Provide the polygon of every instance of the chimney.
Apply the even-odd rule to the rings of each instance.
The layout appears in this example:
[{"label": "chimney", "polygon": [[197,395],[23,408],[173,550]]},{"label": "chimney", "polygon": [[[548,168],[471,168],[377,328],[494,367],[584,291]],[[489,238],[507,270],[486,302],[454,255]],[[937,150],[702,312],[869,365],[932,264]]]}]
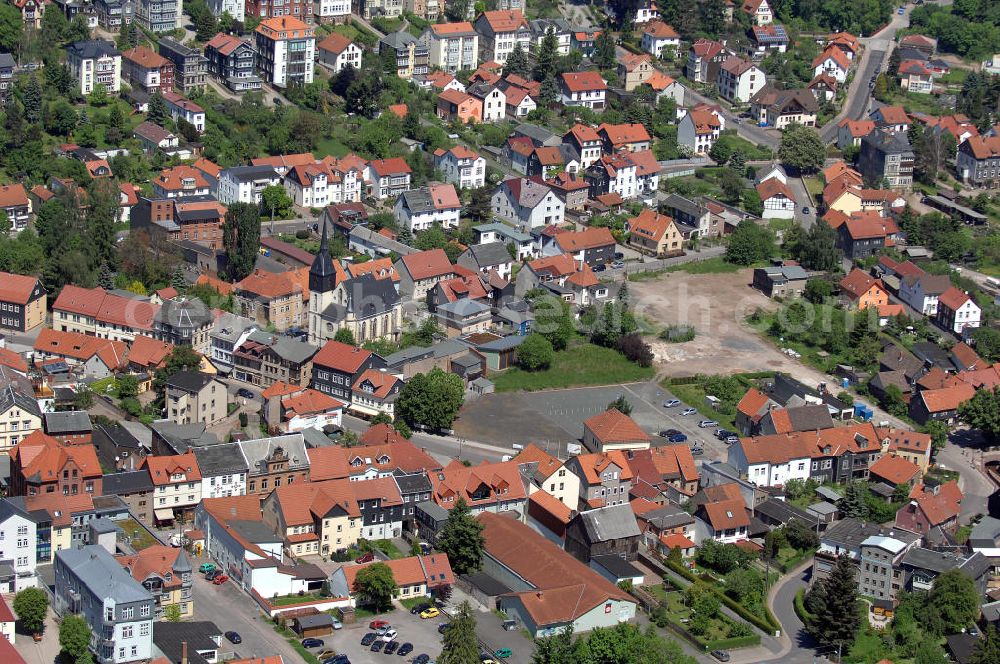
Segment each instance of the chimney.
[{"label": "chimney", "polygon": [[180,664],[188,664],[188,644],[185,640],[181,645],[181,657]]}]

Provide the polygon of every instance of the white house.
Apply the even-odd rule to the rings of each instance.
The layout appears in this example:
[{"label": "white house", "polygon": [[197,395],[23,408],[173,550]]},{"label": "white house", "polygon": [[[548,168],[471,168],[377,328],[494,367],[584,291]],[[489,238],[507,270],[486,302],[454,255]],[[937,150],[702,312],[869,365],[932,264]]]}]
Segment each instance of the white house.
[{"label": "white house", "polygon": [[585,71],[581,72],[567,72],[560,75],[560,100],[563,105],[572,106],[583,106],[595,110],[603,110],[606,102],[607,84],[598,71]]},{"label": "white house", "polygon": [[261,200],[261,194],[266,187],[281,184],[281,178],[272,166],[243,166],[225,169],[220,172],[217,183],[217,197],[220,203],[227,206],[233,203],[238,202],[259,204]]},{"label": "white house", "polygon": [[477,153],[461,145],[457,145],[447,150],[441,149],[436,150],[434,154],[434,166],[444,174],[445,180],[455,185],[460,189],[481,187],[485,185],[485,159]]},{"label": "white house", "polygon": [[403,192],[398,198],[394,207],[394,215],[398,223],[414,232],[426,230],[437,224],[446,229],[458,227],[461,210],[461,202],[453,184],[430,184],[429,186]]},{"label": "white house", "polygon": [[517,43],[526,54],[530,52],[531,34],[529,25],[521,11],[514,9],[509,10],[485,11],[476,18],[474,25],[476,31],[480,37],[480,60],[485,61],[494,61],[502,65],[506,62],[508,56]]},{"label": "white house", "polygon": [[546,35],[551,34],[556,38],[557,48],[557,53],[564,56],[570,53],[575,29],[566,19],[560,18],[549,19],[541,18],[530,21],[529,26],[532,34],[533,46],[536,49],[540,47]]},{"label": "white house", "polygon": [[412,170],[403,158],[396,157],[387,159],[375,160],[368,164],[365,173],[365,179],[371,183],[371,195],[380,200],[394,197],[410,189],[410,182]]},{"label": "white house", "polygon": [[834,47],[829,47],[815,58],[812,64],[815,76],[826,74],[834,78],[838,83],[842,83],[846,82],[847,77],[850,66],[850,61],[841,49]]},{"label": "white house", "polygon": [[427,27],[419,39],[428,47],[430,66],[437,67],[443,71],[452,73],[463,70],[475,70],[479,61],[479,37],[471,23],[467,22],[435,23]]},{"label": "white house", "polygon": [[201,491],[202,499],[246,495],[246,482],[248,467],[238,445],[231,443],[217,445],[212,445],[192,448],[198,463],[198,467],[201,472]]},{"label": "white house", "polygon": [[506,94],[500,85],[481,82],[470,86],[466,90],[467,94],[479,99],[482,104],[482,122],[501,122],[506,118],[507,110]]},{"label": "white house", "polygon": [[172,91],[162,91],[161,94],[172,117],[176,121],[183,119],[194,126],[199,133],[204,133],[206,125],[206,117],[205,112],[200,106],[189,100],[185,97]]},{"label": "white house", "polygon": [[37,585],[36,568],[37,561],[36,546],[36,524],[23,509],[15,503],[16,499],[3,499],[0,503],[0,559],[8,561],[14,572],[13,580],[7,588],[0,584],[0,592],[7,593],[17,592],[26,587],[33,587]]},{"label": "white house", "polygon": [[742,10],[746,13],[749,14],[754,25],[765,25],[770,24],[773,20],[773,12],[769,4],[768,0],[746,0],[742,6]]},{"label": "white house", "polygon": [[[346,67],[351,66],[357,70],[361,68],[362,49],[348,38],[338,33],[331,33],[316,45],[319,63],[326,65],[333,73],[338,73]],[[350,11],[350,4],[348,3],[348,14]],[[320,0],[326,2],[329,0]]]},{"label": "white house", "polygon": [[335,186],[331,186],[332,174],[320,164],[296,165],[286,173],[283,180],[284,187],[290,198],[299,206],[309,208],[322,208],[339,201],[332,201],[330,195]]},{"label": "white house", "polygon": [[534,258],[538,252],[537,247],[532,236],[500,222],[493,223],[476,226],[472,228],[476,235],[476,244],[484,244],[496,242],[501,242],[506,246],[514,245],[516,252],[516,260],[521,261],[527,259]]},{"label": "white house", "polygon": [[98,40],[87,40],[72,43],[66,47],[67,63],[71,76],[77,82],[80,94],[85,95],[92,93],[97,85],[103,85],[107,93],[118,93],[121,89],[122,59],[121,54],[110,41]]},{"label": "white house", "polygon": [[[212,14],[217,17],[222,17],[224,13],[228,13],[234,20],[243,23],[245,19],[245,2],[238,0],[208,0],[207,4]],[[349,14],[350,3],[346,0],[334,0],[340,2],[347,1]]]},{"label": "white house", "polygon": [[657,21],[647,24],[643,31],[641,43],[642,49],[659,59],[663,54],[665,49],[672,49],[676,53],[680,46],[680,36],[673,27],[661,21]]},{"label": "white house", "polygon": [[933,275],[924,273],[924,274],[904,277],[900,283],[898,295],[901,300],[926,316],[936,316],[938,312],[938,305],[939,297],[951,288],[950,278],[946,275]]},{"label": "white house", "polygon": [[503,182],[498,186],[491,199],[491,207],[495,216],[511,223],[525,230],[543,226],[562,223],[564,219],[565,205],[550,187],[526,178],[512,178]]},{"label": "white house", "polygon": [[707,154],[720,135],[725,126],[725,120],[719,107],[705,104],[699,104],[683,115],[678,125],[678,144],[686,146],[695,154]]},{"label": "white house", "polygon": [[314,0],[313,5],[313,15],[316,21],[322,23],[347,23],[352,11],[352,5],[351,0]]},{"label": "white house", "polygon": [[791,479],[807,480],[810,476],[811,459],[805,449],[797,449],[795,445],[782,444],[783,434],[773,436],[764,436],[753,438],[743,438],[729,447],[727,461],[752,483],[762,487],[783,486]]},{"label": "white house", "polygon": [[793,219],[796,206],[794,194],[782,179],[774,177],[762,181],[756,186],[756,190],[763,204],[763,211],[762,218],[767,219]]},{"label": "white house", "polygon": [[940,295],[938,301],[937,320],[940,325],[951,332],[961,335],[968,329],[978,328],[981,323],[981,309],[971,297],[966,293],[953,286]]},{"label": "white house", "polygon": [[751,62],[737,56],[730,56],[720,66],[717,77],[717,84],[721,96],[731,102],[746,103],[763,88],[766,83],[766,74]]}]

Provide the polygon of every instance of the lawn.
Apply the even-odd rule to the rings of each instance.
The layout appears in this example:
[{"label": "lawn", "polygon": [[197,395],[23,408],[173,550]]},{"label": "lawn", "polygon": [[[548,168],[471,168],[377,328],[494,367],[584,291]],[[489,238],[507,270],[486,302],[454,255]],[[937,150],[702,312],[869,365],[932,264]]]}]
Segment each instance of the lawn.
[{"label": "lawn", "polygon": [[389,557],[389,558],[394,560],[404,558],[408,554],[404,554],[392,541],[383,539],[384,540],[378,540],[371,542],[374,547]]},{"label": "lawn", "polygon": [[807,190],[814,199],[819,200],[822,196],[824,187],[819,177],[817,176],[809,176],[802,179]]},{"label": "lawn", "polygon": [[[666,273],[683,272],[690,274],[715,274],[736,273],[749,267],[726,262],[723,256],[719,256],[703,260],[693,261],[671,266],[662,270],[632,273],[628,275],[629,281],[643,281],[654,280]],[[749,266],[750,268],[764,266],[764,263]]]},{"label": "lawn", "polygon": [[126,537],[126,541],[131,545],[134,550],[139,551],[150,547],[159,544],[159,543],[145,528],[132,518],[128,518],[117,523],[124,532]]},{"label": "lawn", "polygon": [[650,367],[643,368],[629,361],[619,351],[587,343],[582,343],[555,353],[550,369],[532,373],[516,367],[491,377],[498,391],[531,391],[593,385],[611,385],[649,380],[654,374],[654,369]]},{"label": "lawn", "polygon": [[318,599],[319,595],[315,593],[308,593],[300,596],[296,594],[281,596],[274,598],[266,598],[268,603],[277,607],[292,605],[313,600]]},{"label": "lawn", "polygon": [[326,156],[333,156],[339,158],[343,157],[350,152],[349,147],[335,138],[328,138],[322,140],[317,143],[317,147],[314,153],[317,159],[321,159]]}]

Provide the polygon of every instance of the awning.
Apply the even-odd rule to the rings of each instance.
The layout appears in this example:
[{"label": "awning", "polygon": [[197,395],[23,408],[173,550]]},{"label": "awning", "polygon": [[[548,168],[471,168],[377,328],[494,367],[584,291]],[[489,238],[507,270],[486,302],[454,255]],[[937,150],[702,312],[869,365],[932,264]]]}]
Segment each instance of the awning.
[{"label": "awning", "polygon": [[157,521],[170,521],[174,520],[174,513],[172,508],[165,508],[163,509],[154,509],[154,515]]}]

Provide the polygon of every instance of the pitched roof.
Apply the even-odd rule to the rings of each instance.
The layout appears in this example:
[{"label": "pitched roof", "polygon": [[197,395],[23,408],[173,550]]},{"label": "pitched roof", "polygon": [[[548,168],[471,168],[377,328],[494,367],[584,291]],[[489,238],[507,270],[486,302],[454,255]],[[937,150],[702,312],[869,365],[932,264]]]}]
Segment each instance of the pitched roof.
[{"label": "pitched roof", "polygon": [[501,515],[485,512],[476,517],[484,526],[483,534],[486,542],[486,553],[525,580],[534,589],[516,594],[537,626],[560,625],[571,622],[609,600],[633,602],[629,595],[559,547],[516,520]]},{"label": "pitched roof", "polygon": [[534,475],[542,480],[546,479],[563,466],[563,463],[557,458],[549,454],[533,443],[529,443],[512,459],[519,464],[526,464],[533,463],[538,465]]},{"label": "pitched roof", "polygon": [[561,75],[562,84],[566,89],[572,93],[588,91],[599,91],[607,89],[607,84],[598,71],[584,71],[582,72],[566,72]]},{"label": "pitched roof", "polygon": [[[518,464],[513,461],[494,463],[485,462],[477,466],[468,467],[454,459],[442,470],[431,474],[430,478],[434,487],[433,497],[436,503],[448,509],[453,507],[457,498],[462,496],[470,506],[493,503],[501,500],[508,501],[528,498],[521,478]],[[486,487],[487,491],[483,498],[476,500],[472,496],[482,487]]]},{"label": "pitched roof", "polygon": [[571,253],[615,244],[615,240],[608,227],[588,227],[583,230],[558,234],[555,239],[556,243],[563,252]]},{"label": "pitched roof", "polygon": [[873,424],[867,423],[808,431],[740,438],[739,443],[744,456],[749,464],[768,463],[785,463],[794,459],[816,458],[841,455],[848,451],[859,453],[866,450],[871,451],[877,448],[879,438]]},{"label": "pitched roof", "polygon": [[[385,561],[381,563],[389,566],[392,571],[394,580],[398,586],[427,585],[432,588],[437,586],[454,584],[455,580],[447,555],[443,553],[436,553],[428,556],[415,556]],[[355,582],[358,572],[368,566],[377,563],[373,562],[360,565],[346,565],[342,567],[348,586],[354,592]],[[368,482],[361,482],[357,484],[365,484]]]},{"label": "pitched roof", "polygon": [[653,21],[648,23],[647,23],[643,31],[646,34],[658,39],[679,39],[679,35],[673,27],[662,21]]},{"label": "pitched roof", "polygon": [[610,451],[578,455],[572,458],[584,474],[583,480],[588,484],[601,484],[601,474],[612,464],[620,468],[620,476],[622,480],[630,480],[634,476],[626,457],[619,449]]},{"label": "pitched roof", "polygon": [[27,362],[20,354],[10,349],[4,348],[0,348],[0,366],[8,367],[23,374],[27,373],[29,369]]},{"label": "pitched roof", "polygon": [[380,177],[389,175],[402,174],[409,174],[413,171],[403,158],[396,157],[396,158],[373,160],[369,165],[373,172]]},{"label": "pitched roof", "polygon": [[853,212],[844,224],[848,233],[852,240],[882,238],[897,233],[898,229],[895,223],[891,218],[883,217],[876,211]]},{"label": "pitched roof", "polygon": [[951,286],[938,297],[939,305],[943,305],[954,312],[971,300],[970,296],[965,292],[953,286]]},{"label": "pitched roof", "polygon": [[750,520],[743,499],[739,498],[715,502],[705,502],[701,508],[705,514],[709,523],[716,532],[750,526]]},{"label": "pitched roof", "polygon": [[480,16],[490,27],[494,33],[513,32],[519,29],[528,27],[528,24],[521,12],[517,10],[497,10],[484,12]]},{"label": "pitched roof", "polygon": [[960,513],[963,494],[956,479],[937,486],[933,489],[921,483],[915,484],[910,493],[910,499],[916,501],[932,526],[939,525],[955,517]]},{"label": "pitched roof", "polygon": [[650,136],[644,124],[638,123],[610,124],[603,123],[597,128],[598,134],[603,134],[614,147],[618,147],[629,143],[648,142],[651,140]]},{"label": "pitched roof", "polygon": [[76,465],[82,477],[100,477],[103,473],[94,446],[90,444],[68,445],[55,438],[44,433],[40,430],[36,430],[26,436],[10,450],[11,459],[19,463],[22,476],[29,481],[38,482],[56,482],[59,478],[59,474],[69,460]]},{"label": "pitched roof", "polygon": [[835,62],[839,69],[846,71],[850,68],[850,61],[847,56],[840,48],[829,46],[813,60],[812,65],[814,68],[831,59]]},{"label": "pitched roof", "polygon": [[430,25],[429,28],[436,36],[449,36],[459,34],[474,34],[474,29],[471,23],[467,21],[458,21],[460,22],[439,23]]},{"label": "pitched roof", "polygon": [[574,511],[567,506],[561,501],[544,490],[537,490],[529,496],[528,502],[536,505],[563,525],[567,525],[573,519]]},{"label": "pitched roof", "polygon": [[238,37],[220,32],[206,43],[206,48],[213,48],[223,55],[227,56],[234,52],[240,45],[245,43],[249,45],[249,42],[243,40]]},{"label": "pitched roof", "polygon": [[749,388],[737,405],[737,411],[751,418],[755,421],[759,420],[760,416],[766,411],[770,398],[762,392],[755,388]]},{"label": "pitched roof", "polygon": [[128,352],[128,360],[130,364],[152,369],[159,368],[164,364],[166,358],[172,351],[174,347],[169,343],[152,339],[144,335],[136,335]]},{"label": "pitched roof", "polygon": [[371,351],[333,340],[329,340],[313,358],[314,365],[335,369],[345,373],[356,373],[372,354]]},{"label": "pitched roof", "polygon": [[758,184],[756,189],[762,201],[766,201],[777,196],[782,196],[787,199],[794,202],[796,199],[790,188],[778,178],[770,178]]},{"label": "pitched roof", "polygon": [[35,277],[5,272],[0,272],[0,301],[23,305],[27,305],[35,288],[39,283],[39,279]]},{"label": "pitched roof", "polygon": [[39,333],[33,347],[36,352],[68,358],[82,362],[86,362],[96,355],[110,369],[114,370],[123,366],[126,362],[127,346],[122,342],[103,339],[73,332],[65,332],[54,330],[50,328],[43,328]]},{"label": "pitched roof", "polygon": [[136,46],[136,47],[125,51],[121,53],[122,58],[130,61],[141,67],[149,69],[158,69],[166,65],[173,65],[170,61],[145,46]]},{"label": "pitched roof", "polygon": [[750,61],[737,56],[733,55],[727,58],[721,65],[720,68],[734,76],[740,77],[751,69],[755,68],[755,65]]},{"label": "pitched roof", "polygon": [[135,580],[141,583],[152,577],[159,577],[164,589],[180,588],[182,584],[182,572],[185,568],[190,572],[191,566],[183,549],[162,545],[154,545],[138,551],[134,555],[119,556],[115,558],[132,576]]},{"label": "pitched roof", "polygon": [[414,281],[438,277],[454,273],[454,268],[443,249],[437,248],[408,254],[400,259],[410,277]]},{"label": "pitched roof", "polygon": [[928,413],[937,413],[955,410],[964,402],[972,399],[976,391],[975,387],[966,383],[962,383],[938,389],[924,390],[919,393],[919,397]]},{"label": "pitched roof", "polygon": [[[370,394],[373,398],[383,399],[387,398],[392,390],[397,384],[402,382],[398,377],[385,371],[373,368],[369,368],[358,377],[352,388],[352,392],[363,394]],[[372,392],[363,388],[364,383],[371,386]]]},{"label": "pitched roof", "polygon": [[154,485],[159,486],[172,484],[171,476],[175,474],[183,474],[186,482],[199,481],[203,478],[196,457],[190,449],[186,454],[166,456],[146,456],[141,464],[149,470],[150,477]]},{"label": "pitched roof", "polygon": [[692,44],[691,49],[698,58],[712,58],[719,54],[725,49],[725,45],[718,41],[703,39],[699,39]]},{"label": "pitched roof", "polygon": [[141,298],[124,297],[107,291],[100,287],[88,289],[72,285],[65,285],[53,305],[53,309],[86,316],[105,322],[115,323],[126,328],[151,331],[154,317],[161,307]]},{"label": "pitched roof", "polygon": [[629,462],[635,476],[654,485],[660,485],[663,480],[680,479],[685,482],[696,481],[700,477],[689,446],[682,445],[666,445],[645,450],[637,450],[632,453]]},{"label": "pitched roof", "polygon": [[898,456],[891,454],[886,454],[881,457],[873,464],[869,468],[870,473],[886,480],[892,485],[907,483],[920,473],[920,467],[910,461]]},{"label": "pitched roof", "polygon": [[853,299],[858,299],[867,293],[874,287],[885,290],[880,280],[874,278],[858,268],[853,268],[851,272],[841,280],[840,285],[841,290],[846,293]]},{"label": "pitched roof", "polygon": [[893,125],[899,124],[906,125],[911,124],[911,119],[904,109],[900,106],[884,106],[876,110],[872,115],[876,113],[880,115],[884,124]]},{"label": "pitched roof", "polygon": [[336,54],[342,53],[353,43],[352,40],[345,36],[335,32],[332,32],[315,46],[318,50],[322,50]]},{"label": "pitched roof", "polygon": [[632,419],[615,408],[611,408],[584,421],[584,426],[590,430],[598,441],[604,444],[609,443],[640,441],[651,441],[651,437],[642,430]]},{"label": "pitched roof", "polygon": [[667,231],[673,223],[673,219],[667,215],[663,215],[650,208],[644,208],[639,215],[628,220],[630,233],[658,242],[663,238]]}]

